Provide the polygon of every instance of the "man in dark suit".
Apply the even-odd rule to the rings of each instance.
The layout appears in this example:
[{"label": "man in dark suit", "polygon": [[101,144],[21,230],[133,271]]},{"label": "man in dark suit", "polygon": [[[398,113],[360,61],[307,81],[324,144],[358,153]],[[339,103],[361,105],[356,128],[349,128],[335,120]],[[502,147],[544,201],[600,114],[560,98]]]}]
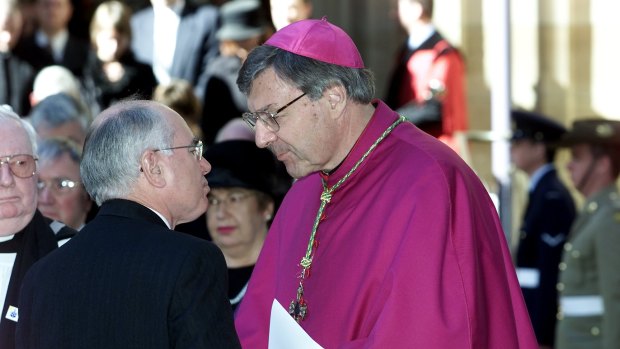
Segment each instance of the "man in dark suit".
[{"label": "man in dark suit", "polygon": [[68,30],[68,23],[72,15],[73,10],[71,0],[37,0],[36,5],[36,15],[39,27],[33,36],[27,37],[19,43],[16,49],[16,54],[28,62],[38,71],[47,66],[54,65],[60,65],[66,67],[77,77],[81,77],[84,63],[88,55],[89,49],[89,45],[85,42],[78,39],[71,35]]},{"label": "man in dark suit", "polygon": [[228,302],[226,266],[222,253],[212,243],[171,230],[178,224],[193,220],[206,210],[209,188],[204,175],[210,171],[210,165],[202,156],[202,143],[195,138],[181,116],[159,103],[147,101],[129,101],[116,104],[101,113],[94,122],[86,141],[81,166],[82,179],[88,192],[101,207],[97,216],[73,239],[33,267],[26,277],[22,288],[16,348],[240,348],[233,325],[232,311]]},{"label": "man in dark suit", "polygon": [[16,0],[6,0],[0,4],[0,105],[5,104],[9,104],[18,115],[27,115],[30,109],[29,95],[32,90],[34,78],[34,70],[29,64],[14,55],[13,51],[21,35],[23,20],[21,12],[17,6]]},{"label": "man in dark suit", "polygon": [[520,231],[520,240],[516,256],[517,274],[540,348],[553,348],[557,308],[557,294],[556,285],[558,278],[558,266],[561,260],[563,245],[567,239],[570,228],[576,214],[574,202],[571,195],[559,178],[553,163],[556,151],[555,144],[566,131],[562,125],[544,116],[534,113],[522,111],[513,111],[512,116],[514,127],[512,141],[511,153],[515,166],[529,175],[529,197]]},{"label": "man in dark suit", "polygon": [[35,262],[58,247],[57,240],[61,240],[60,235],[70,234],[60,222],[52,223],[37,210],[37,186],[38,170],[36,164],[37,155],[36,134],[32,126],[4,107],[0,107],[0,312],[0,348],[14,348],[16,327],[18,319],[19,292],[25,274]]},{"label": "man in dark suit", "polygon": [[222,21],[222,27],[216,32],[216,36],[220,41],[220,56],[213,60],[208,68],[201,124],[203,139],[207,145],[213,144],[217,133],[227,122],[247,111],[247,99],[244,94],[239,91],[236,82],[239,70],[249,51],[260,44],[260,41],[265,30],[265,21],[262,17],[259,0],[244,0],[242,1],[231,1],[222,5],[220,10]]},{"label": "man in dark suit", "polygon": [[194,5],[190,1],[168,0],[151,0],[152,6],[136,13],[132,16],[131,23],[133,36],[131,45],[132,49],[138,60],[151,65],[159,83],[168,84],[171,78],[185,79],[193,85],[197,96],[202,100],[206,81],[206,69],[210,61],[218,55],[218,42],[214,35],[219,26],[219,18],[217,9],[211,5]]}]

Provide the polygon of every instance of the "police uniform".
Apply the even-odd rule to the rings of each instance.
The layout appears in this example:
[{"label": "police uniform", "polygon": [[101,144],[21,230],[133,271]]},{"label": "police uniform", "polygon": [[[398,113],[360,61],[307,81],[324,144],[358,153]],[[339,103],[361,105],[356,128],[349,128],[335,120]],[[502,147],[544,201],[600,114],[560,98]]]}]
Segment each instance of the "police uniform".
[{"label": "police uniform", "polygon": [[[588,348],[615,349],[620,348],[620,195],[615,183],[589,196],[571,231],[571,238],[564,246],[563,262],[559,264],[560,274],[558,286],[560,309],[558,316],[556,347],[560,349],[581,349]],[[568,145],[580,143],[599,144],[611,147],[620,147],[620,123],[600,120],[585,122],[577,120],[573,130],[565,136]]]},{"label": "police uniform", "polygon": [[[574,201],[569,191],[559,178],[556,170],[552,163],[547,163],[539,168],[531,175],[528,202],[520,230],[520,239],[516,254],[516,263],[517,273],[523,294],[537,339],[538,343],[542,345],[553,346],[555,331],[557,307],[557,297],[556,284],[558,280],[558,265],[561,261],[562,249],[576,214]],[[513,122],[513,141],[524,139],[544,143],[547,148],[554,147],[554,143],[567,131],[563,126],[539,114],[514,110],[511,115]]]}]

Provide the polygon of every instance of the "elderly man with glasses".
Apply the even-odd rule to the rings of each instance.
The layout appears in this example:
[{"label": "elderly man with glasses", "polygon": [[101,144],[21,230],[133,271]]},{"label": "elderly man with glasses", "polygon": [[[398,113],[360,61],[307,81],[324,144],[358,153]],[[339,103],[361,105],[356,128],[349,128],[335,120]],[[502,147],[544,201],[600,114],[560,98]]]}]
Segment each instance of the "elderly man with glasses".
[{"label": "elderly man with glasses", "polygon": [[39,192],[38,203],[38,208],[44,216],[62,222],[74,229],[78,230],[82,229],[86,222],[90,212],[95,206],[83,186],[80,175],[81,146],[67,138],[52,138],[40,141],[39,146],[39,179],[37,184]]},{"label": "elderly man with glasses", "polygon": [[536,342],[496,210],[482,184],[470,168],[446,145],[417,128],[373,96],[375,91],[371,72],[365,68],[359,52],[348,35],[341,29],[323,19],[298,21],[276,32],[267,42],[250,53],[241,70],[237,82],[241,91],[247,94],[249,111],[243,118],[255,129],[256,146],[270,149],[297,180],[287,194],[271,226],[245,295],[236,313],[236,327],[244,348],[315,348],[301,345],[301,341],[325,348],[535,348]]},{"label": "elderly man with glasses", "polygon": [[[2,312],[0,318],[0,348],[14,348],[15,330],[19,315],[18,305],[20,288],[26,271],[37,261],[58,247],[58,237],[50,225],[52,222],[43,217],[37,209],[37,156],[36,135],[33,127],[4,106],[0,106],[0,308]],[[61,229],[66,233],[62,224],[56,223],[57,231]]]},{"label": "elderly man with glasses", "polygon": [[207,210],[209,186],[205,177],[212,167],[202,156],[202,143],[196,139],[180,115],[159,103],[148,101],[128,101],[118,103],[102,112],[95,120],[88,134],[80,167],[83,184],[87,191],[100,207],[98,214],[77,235],[54,254],[37,264],[27,275],[22,288],[20,307],[20,320],[17,330],[17,348],[240,348],[234,328],[232,311],[227,298],[227,278],[225,260],[219,249],[210,242],[171,230],[178,224],[194,220]]}]

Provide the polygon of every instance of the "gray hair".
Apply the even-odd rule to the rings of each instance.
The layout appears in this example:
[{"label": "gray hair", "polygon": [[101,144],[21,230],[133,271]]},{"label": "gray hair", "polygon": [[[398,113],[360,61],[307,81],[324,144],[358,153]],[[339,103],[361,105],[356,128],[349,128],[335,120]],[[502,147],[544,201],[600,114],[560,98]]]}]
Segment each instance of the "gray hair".
[{"label": "gray hair", "polygon": [[39,162],[52,161],[58,159],[65,154],[68,154],[71,160],[77,164],[80,164],[82,153],[78,144],[70,139],[62,138],[52,138],[43,140],[38,143],[39,155]]},{"label": "gray hair", "polygon": [[116,198],[125,198],[132,192],[139,177],[141,156],[147,150],[172,147],[174,133],[173,128],[166,119],[162,117],[161,111],[154,107],[158,105],[164,108],[161,104],[147,101],[124,101],[116,104],[102,112],[94,122],[86,138],[80,170],[82,179],[87,191],[95,201],[99,205],[108,200]]},{"label": "gray hair", "polygon": [[[13,111],[11,107],[7,105],[0,105],[0,123],[9,122],[15,122],[19,126],[25,130],[27,134],[32,147],[33,155],[36,157],[38,153],[37,140],[37,135],[35,130],[31,124],[21,118],[15,113]],[[11,154],[1,154],[4,155],[13,155]]]},{"label": "gray hair", "polygon": [[59,93],[47,97],[36,105],[30,114],[30,120],[35,129],[39,130],[42,128],[55,128],[71,122],[78,122],[82,127],[85,133],[88,126],[88,117],[86,112],[75,98],[65,93]]},{"label": "gray hair", "polygon": [[305,93],[313,100],[319,99],[327,88],[340,85],[346,89],[348,96],[352,101],[362,104],[370,103],[375,93],[375,85],[372,72],[367,69],[352,68],[331,64],[294,54],[278,48],[267,45],[262,45],[251,51],[238,74],[237,84],[240,90],[246,95],[250,93],[253,81],[264,71],[272,67],[279,78],[295,86]]},{"label": "gray hair", "polygon": [[38,72],[33,83],[33,89],[32,94],[34,99],[39,102],[51,95],[62,93],[68,94],[77,100],[81,100],[80,87],[78,79],[73,74],[70,70],[62,66],[56,65],[52,65],[44,68]]}]

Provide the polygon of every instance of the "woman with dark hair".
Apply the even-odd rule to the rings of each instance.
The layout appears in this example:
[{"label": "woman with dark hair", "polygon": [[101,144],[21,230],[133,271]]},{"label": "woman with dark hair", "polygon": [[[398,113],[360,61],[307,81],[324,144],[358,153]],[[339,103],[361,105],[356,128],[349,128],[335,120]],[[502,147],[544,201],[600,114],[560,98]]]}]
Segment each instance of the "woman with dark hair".
[{"label": "woman with dark hair", "polygon": [[84,82],[91,104],[95,108],[94,113],[104,109],[117,101],[129,97],[136,97],[150,99],[157,83],[150,66],[136,60],[130,48],[131,36],[131,28],[130,24],[131,12],[130,7],[119,1],[108,1],[99,5],[93,16],[90,27],[90,39],[93,50],[86,64],[84,75]]},{"label": "woman with dark hair", "polygon": [[208,195],[209,205],[206,216],[207,226],[212,240],[223,252],[229,272],[229,299],[234,310],[245,294],[248,282],[266,237],[269,225],[283,193],[279,189],[281,184],[291,186],[290,176],[288,183],[277,171],[277,164],[273,155],[269,150],[257,148],[254,142],[246,140],[231,140],[212,145],[205,153],[205,157],[213,167],[207,177],[211,190]]}]

